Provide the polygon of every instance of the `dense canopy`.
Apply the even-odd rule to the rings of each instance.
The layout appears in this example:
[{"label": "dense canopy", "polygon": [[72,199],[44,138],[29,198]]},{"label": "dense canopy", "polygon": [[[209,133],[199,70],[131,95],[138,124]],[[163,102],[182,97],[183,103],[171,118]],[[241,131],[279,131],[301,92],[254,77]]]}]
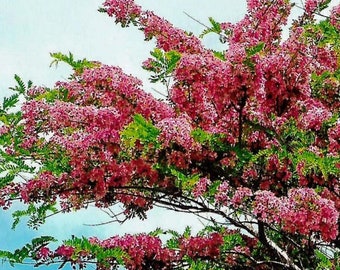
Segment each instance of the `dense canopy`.
[{"label": "dense canopy", "polygon": [[[4,99],[0,115],[1,172],[0,187],[0,204],[4,210],[10,208],[13,201],[20,201],[27,208],[13,213],[15,226],[24,215],[30,216],[28,225],[36,229],[52,213],[62,213],[87,207],[92,204],[99,208],[107,208],[117,204],[123,206],[122,219],[147,218],[147,212],[155,206],[195,214],[211,221],[198,235],[192,235],[189,229],[184,232],[158,230],[135,235],[113,236],[107,239],[73,237],[54,249],[49,246],[55,239],[47,236],[35,239],[24,247],[15,251],[0,251],[0,255],[11,263],[36,262],[36,266],[54,263],[69,263],[82,269],[92,263],[99,269],[117,269],[120,265],[132,269],[333,269],[339,268],[340,154],[340,5],[335,5],[329,0],[305,0],[304,13],[289,25],[289,36],[282,39],[282,29],[286,27],[290,11],[297,6],[288,0],[247,0],[248,14],[238,23],[218,22],[210,18],[211,25],[198,37],[175,27],[169,22],[150,11],[145,11],[132,0],[106,0],[100,11],[113,17],[122,27],[135,26],[145,33],[145,40],[156,40],[156,47],[142,67],[150,72],[150,81],[163,83],[167,91],[166,100],[161,100],[144,91],[140,80],[124,73],[121,68],[87,60],[75,60],[72,54],[52,53],[54,63],[65,62],[72,65],[74,72],[67,81],[57,82],[53,88],[27,85],[16,75],[17,85],[12,96]],[[200,38],[213,32],[225,46],[225,51],[214,51],[203,46]],[[322,14],[332,4],[329,15]]]}]

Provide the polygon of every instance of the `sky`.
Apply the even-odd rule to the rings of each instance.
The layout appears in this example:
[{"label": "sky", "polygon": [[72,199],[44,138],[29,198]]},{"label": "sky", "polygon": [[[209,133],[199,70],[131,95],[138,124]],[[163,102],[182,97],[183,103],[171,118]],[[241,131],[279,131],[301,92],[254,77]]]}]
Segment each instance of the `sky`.
[{"label": "sky", "polygon": [[[76,58],[81,59],[96,60],[106,64],[122,67],[127,74],[131,74],[143,80],[145,90],[151,93],[154,86],[148,83],[148,74],[141,68],[141,64],[149,55],[154,46],[154,42],[145,42],[143,33],[132,27],[124,29],[114,23],[114,19],[97,11],[103,0],[0,0],[0,99],[10,94],[8,88],[15,85],[14,74],[18,74],[24,81],[32,80],[35,85],[53,87],[56,81],[66,80],[72,70],[61,63],[57,68],[49,66],[52,60],[49,54],[53,52],[73,53]],[[14,231],[10,229],[12,220],[9,212],[0,211],[0,250],[13,250],[20,247],[35,237],[43,235],[52,235],[59,239],[67,239],[72,235],[83,236],[97,236],[101,238],[106,238],[116,234],[148,232],[158,227],[170,228],[183,231],[186,225],[190,225],[197,229],[201,226],[201,222],[196,217],[178,213],[170,213],[164,210],[156,209],[149,212],[147,221],[143,222],[132,220],[122,225],[114,223],[103,226],[87,226],[83,224],[94,224],[109,221],[109,217],[100,210],[93,208],[75,213],[53,216],[36,231],[27,229],[24,222]],[[139,0],[135,1],[145,9],[153,10],[157,14],[164,17],[176,26],[199,35],[204,29],[201,25],[187,16],[184,11],[208,26],[208,17],[212,17],[217,21],[225,21],[236,22],[244,16],[246,9],[246,0]],[[207,36],[203,42],[208,46],[216,49],[218,42],[218,36]],[[37,269],[32,266],[23,266],[17,265],[14,269]],[[0,270],[10,269],[8,265],[0,262]],[[51,267],[38,269],[57,269],[57,265]],[[158,91],[165,90],[156,86]]]},{"label": "sky", "polygon": [[[15,85],[14,74],[18,74],[25,82],[32,80],[35,85],[53,87],[56,81],[66,81],[72,69],[61,63],[57,68],[49,66],[52,60],[49,54],[53,52],[73,53],[76,59],[85,58],[120,67],[127,73],[139,77],[145,83],[144,89],[150,92],[154,86],[148,83],[148,74],[140,67],[142,62],[147,59],[154,46],[154,42],[145,42],[143,33],[132,27],[124,29],[114,23],[114,19],[97,11],[103,0],[60,0],[56,1],[40,0],[0,0],[0,99],[11,94],[8,88]],[[164,210],[156,209],[149,212],[147,221],[131,220],[122,225],[116,223],[100,226],[87,226],[83,224],[94,224],[109,221],[110,217],[94,207],[86,210],[68,214],[53,216],[36,231],[27,228],[24,221],[14,231],[10,229],[12,222],[10,211],[4,212],[0,210],[0,250],[13,250],[21,247],[35,237],[46,235],[51,235],[61,240],[68,239],[71,235],[82,236],[97,236],[102,239],[117,234],[145,232],[151,231],[158,227],[183,231],[186,225],[190,225],[197,229],[201,227],[201,222],[196,217],[178,213],[170,213]],[[187,16],[184,11],[207,25],[210,16],[219,21],[230,21],[235,22],[243,17],[246,7],[244,0],[198,0],[173,0],[169,1],[161,0],[141,0],[135,1],[145,9],[151,10],[170,21],[176,26],[199,35],[204,30],[202,26]],[[213,47],[218,44],[216,35],[205,39],[206,44]],[[16,265],[14,269],[37,269],[27,265]],[[8,264],[0,262],[0,270],[11,269]],[[38,269],[58,269],[57,265],[46,268],[42,267]]]}]

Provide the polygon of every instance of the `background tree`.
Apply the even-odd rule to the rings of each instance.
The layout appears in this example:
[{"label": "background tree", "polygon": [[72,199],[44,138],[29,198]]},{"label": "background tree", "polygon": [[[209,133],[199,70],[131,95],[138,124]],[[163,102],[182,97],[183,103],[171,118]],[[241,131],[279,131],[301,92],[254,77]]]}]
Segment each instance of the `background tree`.
[{"label": "background tree", "polygon": [[[166,101],[159,100],[142,90],[140,81],[118,68],[87,60],[75,60],[72,54],[53,53],[54,63],[65,62],[73,67],[74,72],[66,82],[57,82],[53,89],[24,84],[18,76],[14,95],[4,99],[1,110],[1,195],[0,204],[6,210],[15,199],[27,205],[26,209],[14,212],[14,227],[25,214],[30,218],[28,224],[34,228],[43,223],[49,214],[80,209],[94,203],[99,208],[107,208],[118,203],[123,206],[122,221],[135,217],[145,219],[148,210],[155,206],[209,217],[210,224],[195,236],[188,229],[181,233],[159,229],[148,234],[117,236],[106,239],[72,237],[54,250],[47,246],[56,239],[46,236],[38,238],[15,252],[1,251],[0,256],[8,259],[10,263],[20,263],[27,259],[35,260],[37,266],[59,262],[62,266],[67,263],[83,268],[91,262],[99,269],[115,269],[119,264],[131,269],[336,269],[339,265],[339,208],[340,144],[339,31],[340,5],[333,7],[330,16],[317,21],[315,15],[326,9],[332,1],[306,1],[304,14],[292,23],[288,37],[282,40],[282,32],[293,4],[285,0],[248,0],[248,14],[236,24],[217,22],[211,18],[211,25],[201,34],[217,33],[226,50],[218,52],[204,48],[199,38],[180,29],[149,11],[144,11],[132,1],[107,0],[100,10],[115,18],[124,27],[134,25],[144,32],[147,40],[156,39],[156,47],[142,67],[151,72],[151,81],[164,83],[168,93]],[[20,99],[25,100],[20,110],[14,110]]]}]

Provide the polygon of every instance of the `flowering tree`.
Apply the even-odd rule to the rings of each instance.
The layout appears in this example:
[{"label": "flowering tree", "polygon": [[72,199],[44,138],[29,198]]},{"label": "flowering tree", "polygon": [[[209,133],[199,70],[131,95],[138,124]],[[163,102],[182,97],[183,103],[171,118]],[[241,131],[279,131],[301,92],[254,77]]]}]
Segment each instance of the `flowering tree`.
[{"label": "flowering tree", "polygon": [[[55,239],[46,236],[34,239],[24,247],[13,252],[0,250],[0,255],[12,264],[32,260],[39,266],[53,263],[70,264],[83,270],[87,264],[95,264],[98,269],[115,269],[120,266],[135,269],[339,269],[340,154],[340,5],[335,6],[328,17],[315,18],[331,4],[331,0],[306,0],[303,15],[293,21],[287,38],[282,40],[282,30],[294,5],[287,0],[248,0],[248,14],[238,23],[219,23],[210,18],[211,26],[201,34],[216,33],[226,50],[219,52],[205,48],[198,37],[179,29],[150,11],[144,11],[131,0],[106,0],[100,10],[115,18],[116,23],[126,27],[132,24],[145,33],[146,40],[156,39],[156,47],[142,67],[151,72],[151,82],[162,82],[167,88],[167,101],[159,100],[143,91],[141,81],[125,73],[119,68],[85,60],[74,60],[72,54],[52,53],[55,63],[62,61],[71,65],[75,71],[66,82],[57,82],[53,89],[24,84],[18,76],[14,95],[3,100],[0,117],[1,124],[0,133],[1,153],[0,205],[7,210],[15,199],[27,207],[13,214],[15,227],[22,216],[29,215],[29,226],[36,228],[52,213],[81,209],[93,204],[99,208],[108,208],[118,203],[124,206],[123,219],[138,217],[145,220],[148,210],[155,206],[209,217],[211,223],[195,236],[188,229],[184,232],[157,230],[148,234],[116,236],[103,240],[96,238],[74,238],[64,241],[56,250],[48,246]],[[19,99],[24,101],[20,110],[16,110]]]}]

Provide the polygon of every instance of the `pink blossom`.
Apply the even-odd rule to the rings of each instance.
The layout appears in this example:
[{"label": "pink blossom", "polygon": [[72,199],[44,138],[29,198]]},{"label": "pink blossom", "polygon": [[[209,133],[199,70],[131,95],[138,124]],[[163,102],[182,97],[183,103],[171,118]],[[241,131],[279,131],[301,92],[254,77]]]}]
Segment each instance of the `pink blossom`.
[{"label": "pink blossom", "polygon": [[180,242],[181,251],[183,255],[186,255],[193,259],[202,257],[205,258],[215,258],[219,256],[220,254],[220,250],[221,246],[223,243],[223,239],[221,235],[217,233],[211,233],[211,234],[205,237],[191,237],[187,239],[182,239]]},{"label": "pink blossom", "polygon": [[123,1],[117,0],[106,0],[103,4],[109,16],[113,16],[113,14],[116,18],[116,22],[121,22],[124,26],[132,19],[139,16],[141,12],[141,7],[135,4],[133,0],[127,0]]},{"label": "pink blossom", "polygon": [[339,30],[340,30],[340,4],[336,5],[336,6],[332,8],[331,12],[330,19],[331,24]]},{"label": "pink blossom", "polygon": [[75,249],[74,248],[74,247],[63,245],[59,247],[58,247],[56,251],[55,252],[56,255],[59,256],[65,257],[70,259],[73,254]]},{"label": "pink blossom", "polygon": [[223,181],[219,186],[217,191],[215,195],[215,198],[216,202],[222,205],[226,206],[228,205],[230,200],[229,195],[230,187],[227,181]]},{"label": "pink blossom", "polygon": [[256,193],[254,212],[257,216],[266,222],[271,223],[282,224],[283,229],[291,233],[299,233],[303,235],[308,235],[312,233],[320,233],[323,240],[326,241],[330,241],[336,238],[339,232],[337,222],[338,222],[339,214],[335,207],[334,202],[320,197],[313,189],[307,188],[301,188],[299,189],[291,189],[288,193],[288,197],[279,198],[269,191],[262,191]]},{"label": "pink blossom", "polygon": [[202,177],[204,178],[200,178],[198,182],[196,184],[192,192],[194,197],[197,198],[201,196],[206,192],[208,188],[211,183],[210,179],[206,177]]},{"label": "pink blossom", "polygon": [[166,118],[157,123],[156,127],[158,127],[161,131],[160,137],[165,147],[169,147],[172,143],[176,143],[184,148],[189,150],[194,148],[198,146],[193,139],[191,135],[192,130],[192,126],[189,119],[184,116],[174,118]]},{"label": "pink blossom", "polygon": [[305,113],[301,115],[301,124],[305,129],[320,130],[321,127],[323,122],[324,122],[332,116],[332,114],[320,101],[312,99],[307,99],[303,104],[304,108],[305,107],[306,111]]},{"label": "pink blossom", "polygon": [[5,134],[9,132],[10,130],[8,126],[1,126],[0,129],[0,136]]},{"label": "pink blossom", "polygon": [[236,208],[241,207],[239,208],[243,208],[245,206],[243,205],[247,199],[253,196],[253,194],[252,190],[246,187],[240,187],[236,189],[234,194],[231,199],[231,205]]},{"label": "pink blossom", "polygon": [[47,247],[43,247],[39,249],[37,253],[37,258],[41,259],[45,259],[52,255],[52,254],[51,250]]},{"label": "pink blossom", "polygon": [[328,0],[306,0],[305,3],[305,10],[308,15],[311,15],[315,12],[317,12],[319,7],[327,1]]}]

